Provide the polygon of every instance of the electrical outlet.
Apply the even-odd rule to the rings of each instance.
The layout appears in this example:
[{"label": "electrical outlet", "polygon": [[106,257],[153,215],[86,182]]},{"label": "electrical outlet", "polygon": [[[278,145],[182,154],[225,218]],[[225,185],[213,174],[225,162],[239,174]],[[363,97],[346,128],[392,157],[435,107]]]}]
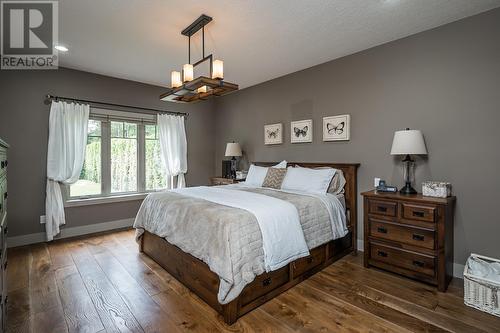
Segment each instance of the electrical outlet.
[{"label": "electrical outlet", "polygon": [[40,217],[40,224],[45,224],[46,222],[46,217],[47,216],[43,215],[41,216]]},{"label": "electrical outlet", "polygon": [[374,187],[378,187],[381,179],[379,178],[374,178]]}]

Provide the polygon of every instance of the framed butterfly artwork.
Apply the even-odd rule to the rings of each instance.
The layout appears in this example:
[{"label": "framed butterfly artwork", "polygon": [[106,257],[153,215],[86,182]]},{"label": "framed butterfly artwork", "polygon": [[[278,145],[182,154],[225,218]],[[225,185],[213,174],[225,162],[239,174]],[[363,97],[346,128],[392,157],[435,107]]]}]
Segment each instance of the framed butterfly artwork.
[{"label": "framed butterfly artwork", "polygon": [[291,143],[305,143],[312,142],[313,134],[313,128],[312,124],[313,124],[311,119],[305,120],[295,121],[291,122]]},{"label": "framed butterfly artwork", "polygon": [[323,117],[323,141],[346,141],[350,139],[350,115],[341,115],[337,116]]},{"label": "framed butterfly artwork", "polygon": [[265,145],[283,144],[283,128],[282,123],[277,123],[275,124],[264,125],[264,141]]}]

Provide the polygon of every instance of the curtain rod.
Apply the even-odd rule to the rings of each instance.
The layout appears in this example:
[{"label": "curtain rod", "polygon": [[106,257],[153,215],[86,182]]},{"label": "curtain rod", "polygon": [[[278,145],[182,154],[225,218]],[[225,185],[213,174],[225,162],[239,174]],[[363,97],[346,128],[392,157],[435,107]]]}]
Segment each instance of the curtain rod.
[{"label": "curtain rod", "polygon": [[64,100],[71,101],[80,102],[88,104],[95,104],[105,106],[109,106],[116,107],[133,109],[147,111],[151,112],[143,112],[149,114],[171,114],[178,115],[186,117],[190,114],[187,113],[170,111],[156,109],[137,106],[111,103],[80,99],[68,97],[56,96],[51,95],[47,93],[46,98],[48,100]]}]

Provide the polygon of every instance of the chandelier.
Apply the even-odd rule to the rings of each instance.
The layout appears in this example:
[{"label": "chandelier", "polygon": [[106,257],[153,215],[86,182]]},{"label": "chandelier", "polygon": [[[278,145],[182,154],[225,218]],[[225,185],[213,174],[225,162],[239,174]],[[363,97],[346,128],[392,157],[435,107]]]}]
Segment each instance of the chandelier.
[{"label": "chandelier", "polygon": [[[188,38],[188,63],[183,65],[182,74],[178,71],[171,71],[171,88],[165,93],[159,96],[162,101],[181,102],[188,103],[207,99],[213,96],[221,96],[239,89],[237,84],[230,83],[223,80],[223,60],[213,60],[213,54],[205,56],[205,25],[212,21],[212,17],[206,15],[202,15],[180,33]],[[202,32],[202,58],[193,64],[191,62],[191,36],[198,32],[201,28]],[[201,76],[194,78],[194,68],[208,61],[209,63],[209,77]]]}]

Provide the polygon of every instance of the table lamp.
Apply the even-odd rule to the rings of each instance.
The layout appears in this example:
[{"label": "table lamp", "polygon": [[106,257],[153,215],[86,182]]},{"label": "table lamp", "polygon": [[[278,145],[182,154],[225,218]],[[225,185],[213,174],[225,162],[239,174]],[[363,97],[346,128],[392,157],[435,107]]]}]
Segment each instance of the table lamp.
[{"label": "table lamp", "polygon": [[407,127],[406,130],[396,131],[394,135],[391,151],[391,155],[405,155],[403,161],[405,164],[405,186],[400,191],[401,194],[416,194],[417,192],[411,185],[411,181],[410,170],[411,166],[414,161],[411,159],[411,155],[427,155],[427,150],[421,130],[411,130]]},{"label": "table lamp", "polygon": [[239,143],[231,142],[233,143],[227,143],[226,147],[225,156],[228,157],[232,157],[231,160],[231,176],[234,180],[236,177],[236,157],[238,157],[242,156],[242,151]]}]

